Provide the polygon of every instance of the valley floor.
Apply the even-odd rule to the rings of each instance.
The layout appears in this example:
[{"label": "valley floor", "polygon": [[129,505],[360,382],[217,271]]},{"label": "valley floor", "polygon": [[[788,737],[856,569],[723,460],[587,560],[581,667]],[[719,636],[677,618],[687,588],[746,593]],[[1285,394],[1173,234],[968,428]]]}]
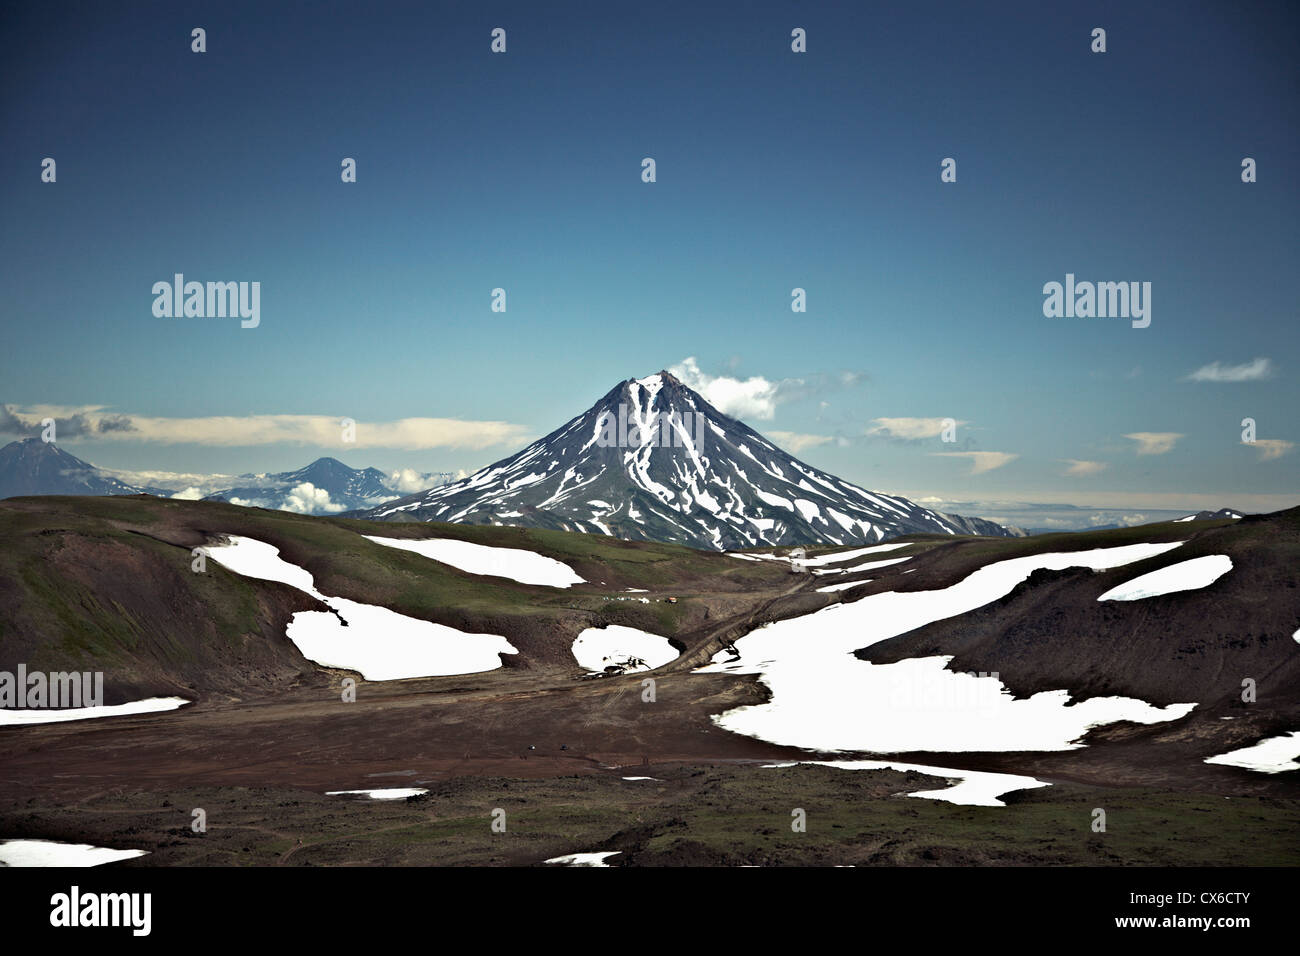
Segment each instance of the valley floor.
[{"label": "valley floor", "polygon": [[[1004,807],[962,806],[906,794],[947,787],[945,780],[913,772],[765,765],[816,756],[721,731],[707,715],[763,696],[752,678],[669,673],[658,681],[656,704],[643,703],[637,675],[556,686],[494,674],[364,685],[358,702],[344,706],[306,688],[274,703],[213,703],[164,714],[0,730],[0,835],[148,850],[148,855],[115,866],[210,865],[530,865],[575,852],[618,851],[608,865],[1294,865],[1300,858],[1300,797],[1286,775],[1265,775],[1178,758],[1179,747],[1145,748],[1116,729],[1087,750],[1045,754],[899,755],[906,762],[1030,774],[1052,786],[1006,794]],[[326,791],[416,787],[429,792],[406,800],[381,801],[326,795]],[[207,833],[190,830],[195,808],[206,812]],[[792,831],[792,811],[806,811],[806,832]],[[1096,809],[1106,811],[1106,832],[1092,832]],[[505,833],[491,829],[497,809],[504,810]],[[1168,752],[1168,767],[1150,756]]]}]

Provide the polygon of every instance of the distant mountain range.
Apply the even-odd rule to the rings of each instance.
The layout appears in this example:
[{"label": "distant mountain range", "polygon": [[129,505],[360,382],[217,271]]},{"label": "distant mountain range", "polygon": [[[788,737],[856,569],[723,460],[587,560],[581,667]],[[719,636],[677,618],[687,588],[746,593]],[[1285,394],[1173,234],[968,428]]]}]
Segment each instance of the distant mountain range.
[{"label": "distant mountain range", "polygon": [[[234,504],[309,514],[331,514],[350,509],[366,508],[401,497],[391,478],[376,468],[352,469],[334,458],[324,457],[297,471],[237,476],[240,484],[205,495],[205,500],[227,501]],[[161,497],[197,497],[181,489],[130,484],[40,438],[26,438],[0,448],[0,498],[30,495],[106,495],[149,494]],[[422,476],[434,484],[450,482],[454,476],[443,473]]]},{"label": "distant mountain range", "polygon": [[[1135,526],[1128,524],[1111,523],[1102,525],[1091,525],[1061,528],[1032,527],[1025,529],[1030,536],[1091,531],[1109,530]],[[1224,508],[1216,511],[1202,511],[1192,515],[1171,519],[1176,522],[1212,520],[1239,519],[1243,517],[1243,513]],[[1139,524],[1154,524],[1171,520],[1166,516],[1140,522]]]},{"label": "distant mountain range", "polygon": [[681,543],[695,548],[727,550],[776,545],[839,545],[871,543],[912,532],[1020,536],[1025,533],[985,520],[935,512],[900,497],[867,491],[797,460],[736,419],[722,413],[668,372],[662,371],[646,378],[621,381],[592,407],[532,445],[461,480],[351,515],[375,520],[517,525],[604,534],[626,539]]}]

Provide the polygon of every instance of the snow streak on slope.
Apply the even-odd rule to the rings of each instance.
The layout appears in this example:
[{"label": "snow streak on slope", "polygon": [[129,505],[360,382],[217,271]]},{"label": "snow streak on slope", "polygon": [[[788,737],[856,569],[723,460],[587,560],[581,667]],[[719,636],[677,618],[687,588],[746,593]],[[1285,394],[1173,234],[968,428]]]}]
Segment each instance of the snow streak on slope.
[{"label": "snow streak on slope", "polygon": [[1097,601],[1132,601],[1181,591],[1194,590],[1207,587],[1234,567],[1228,555],[1208,555],[1167,566],[1140,576],[1111,589],[1098,597]]},{"label": "snow streak on slope", "polygon": [[828,569],[814,570],[813,573],[817,575],[858,573],[863,571],[876,569],[908,561],[911,558],[903,558],[885,559],[869,562],[843,569]]},{"label": "snow streak on slope", "polygon": [[359,513],[363,517],[384,520],[417,520],[530,526],[684,544],[701,549],[732,550],[773,545],[868,545],[906,533],[1011,535],[995,523],[934,512],[903,498],[869,492],[795,459],[740,422],[723,414],[667,372],[620,383],[586,412],[516,454],[456,482]]},{"label": "snow streak on slope", "polygon": [[831,564],[840,564],[864,555],[894,550],[909,546],[912,542],[902,542],[844,551],[840,551],[801,560],[803,564],[809,567],[819,567]]},{"label": "snow streak on slope", "polygon": [[488,546],[454,539],[402,539],[365,535],[367,539],[381,545],[414,552],[471,574],[506,577],[523,584],[564,588],[586,581],[560,561],[527,550]]}]

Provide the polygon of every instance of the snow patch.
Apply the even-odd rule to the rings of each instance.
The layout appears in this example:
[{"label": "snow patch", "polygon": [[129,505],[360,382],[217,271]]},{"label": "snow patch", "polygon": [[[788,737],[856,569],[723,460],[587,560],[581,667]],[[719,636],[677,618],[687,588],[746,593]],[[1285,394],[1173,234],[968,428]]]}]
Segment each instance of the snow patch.
[{"label": "snow patch", "polygon": [[866,580],[835,583],[824,587],[820,587],[815,590],[819,593],[829,593],[856,587],[870,582],[871,578]]},{"label": "snow patch", "polygon": [[519,653],[502,635],[473,634],[394,612],[387,608],[324,595],[315,589],[311,573],[282,559],[274,546],[251,538],[231,535],[229,544],[207,546],[208,554],[221,565],[240,575],[288,584],[327,604],[334,611],[296,611],[285,633],[306,657],[324,666],[356,670],[367,680],[387,680],[472,673],[500,668],[500,653]]},{"label": "snow patch", "polygon": [[148,850],[120,850],[83,844],[75,844],[41,840],[0,840],[0,867],[91,867],[147,855]]},{"label": "snow patch", "polygon": [[599,673],[611,666],[619,667],[626,671],[646,671],[665,665],[678,657],[678,652],[666,638],[633,628],[619,625],[611,625],[605,628],[588,628],[581,632],[572,644],[572,652],[579,665],[591,672]]},{"label": "snow patch", "polygon": [[1176,542],[1025,556],[991,563],[945,589],[901,593],[888,591],[763,626],[735,641],[735,654],[725,650],[696,672],[757,673],[772,692],[769,702],[736,708],[713,719],[723,729],[780,744],[824,751],[995,751],[1076,749],[1078,738],[1094,727],[1120,720],[1153,723],[1179,719],[1194,709],[1194,702],[1160,707],[1129,698],[1098,698],[1072,703],[1067,690],[1047,691],[1015,701],[996,678],[958,674],[946,669],[947,657],[929,657],[876,666],[853,656],[854,651],[936,621],[961,615],[1007,595],[1037,568],[1062,569],[1070,567],[1111,568],[1148,558],[1181,546]]},{"label": "snow patch", "polygon": [[369,799],[378,800],[394,800],[403,799],[427,793],[428,789],[418,788],[380,788],[373,789],[334,791],[326,792],[326,795],[355,796],[363,796]]},{"label": "snow patch", "polygon": [[1300,730],[1275,737],[1264,739],[1250,746],[1205,759],[1204,763],[1232,766],[1264,773],[1276,773],[1300,770]]},{"label": "snow patch", "polygon": [[363,535],[368,540],[385,546],[413,552],[471,574],[509,578],[523,584],[563,588],[586,582],[568,566],[557,560],[527,550],[489,546],[452,539],[405,539]]},{"label": "snow patch", "polygon": [[105,705],[90,707],[58,709],[0,709],[0,726],[24,725],[61,722],[98,718],[162,712],[177,709],[191,701],[180,697],[152,698],[116,705]]},{"label": "snow patch", "polygon": [[619,855],[621,851],[609,851],[607,852],[599,852],[577,853],[561,856],[545,860],[544,863],[572,866],[597,867],[610,867],[604,860],[615,855]]},{"label": "snow patch", "polygon": [[955,785],[944,789],[912,792],[907,796],[944,801],[959,805],[1000,807],[1006,805],[999,797],[1015,791],[1051,786],[1032,777],[994,772],[962,770],[904,763],[862,760],[858,761],[805,761],[780,763],[765,766],[772,768],[782,768],[799,764],[825,766],[848,770],[868,770],[891,769],[901,772],[914,771],[947,779]]},{"label": "snow patch", "polygon": [[1232,569],[1232,560],[1226,555],[1209,555],[1176,563],[1137,577],[1102,594],[1097,600],[1131,601],[1183,591],[1200,589],[1209,585]]}]

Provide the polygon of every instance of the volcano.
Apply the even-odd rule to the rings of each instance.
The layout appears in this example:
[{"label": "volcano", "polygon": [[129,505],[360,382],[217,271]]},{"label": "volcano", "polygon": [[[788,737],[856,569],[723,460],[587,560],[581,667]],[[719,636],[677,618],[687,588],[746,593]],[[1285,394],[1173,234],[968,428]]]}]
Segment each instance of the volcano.
[{"label": "volcano", "polygon": [[721,412],[671,374],[663,371],[646,378],[621,381],[592,407],[528,447],[461,480],[351,515],[385,521],[436,521],[523,526],[603,534],[625,539],[678,543],[699,549],[730,550],[768,546],[869,544],[912,532],[1018,536],[1018,532],[990,521],[940,513],[897,496],[867,491],[796,459],[741,422]]}]

